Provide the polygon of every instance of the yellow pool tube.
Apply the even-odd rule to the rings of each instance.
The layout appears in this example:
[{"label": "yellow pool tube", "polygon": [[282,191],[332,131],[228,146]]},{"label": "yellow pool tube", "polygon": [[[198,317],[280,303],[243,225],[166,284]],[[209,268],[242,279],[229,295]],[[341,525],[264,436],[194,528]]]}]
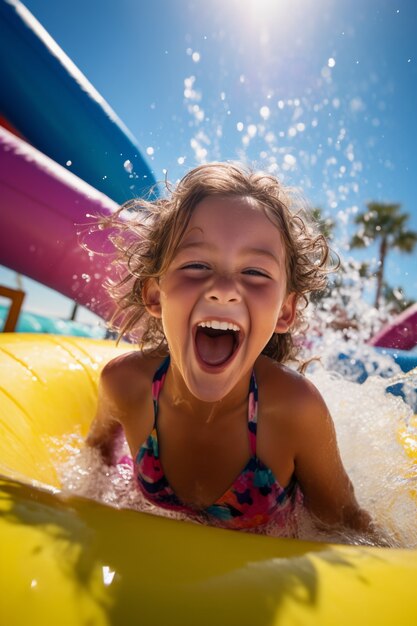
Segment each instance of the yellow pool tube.
[{"label": "yellow pool tube", "polygon": [[417,626],[417,551],[347,546],[286,540],[212,528],[128,510],[119,510],[80,497],[62,497],[48,441],[53,437],[62,437],[78,429],[85,435],[94,412],[99,370],[119,350],[110,342],[50,336],[6,334],[0,337],[0,586],[0,622],[2,626],[81,626],[128,625],[153,626],[360,626]]}]

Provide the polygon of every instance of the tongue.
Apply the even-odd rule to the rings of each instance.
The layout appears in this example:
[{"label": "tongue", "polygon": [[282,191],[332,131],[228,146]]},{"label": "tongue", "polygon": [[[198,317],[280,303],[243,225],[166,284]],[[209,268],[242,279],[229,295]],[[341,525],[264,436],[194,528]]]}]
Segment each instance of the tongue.
[{"label": "tongue", "polygon": [[213,333],[209,334],[206,332],[198,330],[196,336],[196,345],[197,351],[200,357],[207,365],[216,366],[226,362],[232,354],[234,349],[234,339],[232,333],[223,332],[216,334]]}]

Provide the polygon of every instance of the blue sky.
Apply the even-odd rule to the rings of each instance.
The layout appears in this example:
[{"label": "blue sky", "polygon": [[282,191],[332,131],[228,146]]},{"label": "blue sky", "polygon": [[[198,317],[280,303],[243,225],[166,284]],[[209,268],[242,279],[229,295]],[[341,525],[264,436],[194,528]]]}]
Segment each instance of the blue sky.
[{"label": "blue sky", "polygon": [[[417,4],[412,0],[122,0],[75,0],[71,1],[26,0],[25,4],[136,136],[158,180],[167,172],[172,181],[203,160],[242,159],[273,172],[286,183],[301,188],[309,202],[334,218],[338,226],[338,250],[343,253],[356,212],[363,210],[368,200],[399,202],[411,216],[409,226],[417,231],[417,153],[415,147],[417,136]],[[417,251],[411,256],[390,254],[386,277],[393,286],[403,286],[409,296],[417,299]],[[47,300],[52,311],[64,315],[70,312],[70,303],[24,281],[31,291],[25,307],[40,310]],[[13,282],[12,273],[0,270],[0,282]],[[376,250],[369,249],[365,256],[373,259]]]}]

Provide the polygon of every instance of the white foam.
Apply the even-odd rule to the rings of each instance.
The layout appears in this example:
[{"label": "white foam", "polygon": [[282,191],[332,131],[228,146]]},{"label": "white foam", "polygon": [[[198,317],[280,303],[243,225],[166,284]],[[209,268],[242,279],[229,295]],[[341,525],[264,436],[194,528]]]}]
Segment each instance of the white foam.
[{"label": "white foam", "polygon": [[[412,422],[413,411],[402,399],[385,392],[392,379],[384,379],[379,373],[387,370],[387,358],[381,355],[374,364],[378,374],[369,377],[363,384],[352,382],[334,371],[328,371],[323,365],[316,365],[308,376],[322,393],[334,419],[339,446],[344,464],[353,483],[358,501],[371,515],[391,546],[415,547],[417,543],[417,499],[415,494],[417,485],[417,467],[406,453],[398,435],[400,427],[409,431],[409,436],[417,441]],[[102,464],[98,452],[85,447],[80,434],[72,434],[60,442],[54,441],[54,447],[65,448],[67,459],[58,465],[64,492],[84,496],[118,508],[129,508],[178,519],[187,519],[186,515],[166,511],[148,503],[138,491],[129,465],[109,467]],[[296,512],[298,530],[297,537],[304,539],[359,544],[370,544],[369,538],[353,533],[339,533],[318,531],[312,520],[301,507]],[[268,535],[285,536],[289,529],[278,528],[272,523],[260,531]],[[397,379],[403,376],[395,371],[396,365],[389,359],[391,374]],[[120,455],[128,454],[127,444],[123,440]]]}]

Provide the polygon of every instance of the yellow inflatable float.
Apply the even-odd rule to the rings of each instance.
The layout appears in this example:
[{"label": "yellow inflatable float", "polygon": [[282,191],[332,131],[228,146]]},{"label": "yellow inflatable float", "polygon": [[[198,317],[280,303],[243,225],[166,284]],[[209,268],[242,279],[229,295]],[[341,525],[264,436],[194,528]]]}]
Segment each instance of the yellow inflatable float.
[{"label": "yellow inflatable float", "polygon": [[59,484],[49,443],[51,437],[63,437],[78,428],[85,435],[94,412],[98,374],[102,365],[118,351],[111,342],[49,336],[4,334],[0,341],[0,554],[0,623],[5,626],[66,626],[140,625],[145,626],[235,626],[374,626],[415,626],[417,622],[417,551],[348,546],[277,539],[212,528],[129,510],[120,510],[78,497],[65,497],[59,493]]}]

